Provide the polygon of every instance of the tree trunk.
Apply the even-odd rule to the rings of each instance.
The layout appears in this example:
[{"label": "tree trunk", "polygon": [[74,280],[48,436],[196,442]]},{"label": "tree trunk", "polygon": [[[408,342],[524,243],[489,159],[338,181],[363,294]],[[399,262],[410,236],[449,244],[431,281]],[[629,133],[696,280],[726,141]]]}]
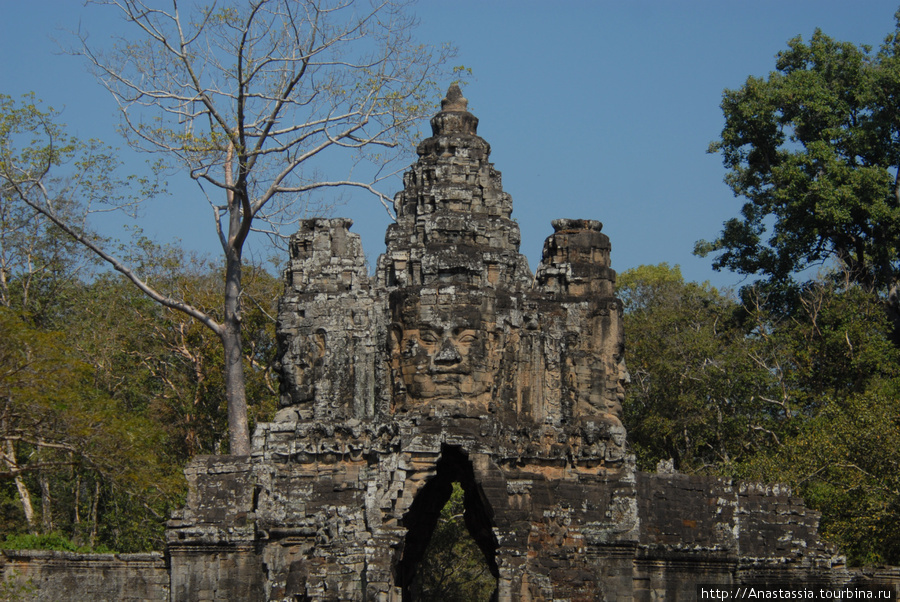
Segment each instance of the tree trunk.
[{"label": "tree trunk", "polygon": [[91,528],[89,540],[91,549],[95,548],[98,529],[98,512],[100,492],[100,481],[96,479],[95,484],[94,497],[91,512]]},{"label": "tree trunk", "polygon": [[[230,454],[250,455],[249,430],[242,351],[241,310],[242,278],[242,249],[248,233],[252,219],[246,182],[246,171],[242,170],[238,183],[234,183],[234,166],[235,146],[233,138],[227,152],[224,172],[228,213],[228,237],[222,241],[226,262],[224,305],[224,322],[221,334],[225,361],[224,374],[228,412]],[[243,168],[246,163],[239,161],[239,165]]]},{"label": "tree trunk", "polygon": [[53,531],[54,526],[52,516],[52,501],[49,483],[47,476],[42,474],[39,479],[41,490],[42,516],[42,527],[43,533],[49,533]]},{"label": "tree trunk", "polygon": [[[36,534],[34,519],[34,512],[30,494],[24,481],[17,472],[19,468],[16,456],[15,447],[11,440],[5,438],[4,453],[2,453],[3,461],[15,475],[14,480],[22,506],[28,529],[31,534]],[[2,418],[2,429],[4,433],[9,433],[9,407],[7,401]]]},{"label": "tree trunk", "polygon": [[15,482],[25,516],[28,527],[30,533],[36,534],[33,505],[31,501],[31,497],[26,485],[20,476],[15,476]]},{"label": "tree trunk", "polygon": [[80,473],[76,478],[74,493],[74,516],[72,528],[72,541],[79,546],[83,544],[83,532],[81,526],[82,523],[80,510],[82,481]]},{"label": "tree trunk", "polygon": [[74,508],[74,523],[76,527],[76,533],[78,532],[77,528],[80,527],[81,521],[80,511],[81,495],[81,477],[79,474],[76,478],[75,486],[74,490],[75,498],[73,506]]},{"label": "tree trunk", "polygon": [[228,412],[230,453],[238,455],[250,455],[249,429],[242,348],[241,318],[240,303],[242,271],[240,251],[233,248],[229,250],[226,262],[226,275],[224,305],[224,326],[222,336],[225,364],[225,383]]},{"label": "tree trunk", "polygon": [[[19,475],[16,475],[14,480],[22,506],[28,528],[30,533],[35,534],[36,532],[34,520],[34,512],[30,494],[24,481]],[[12,441],[6,440],[6,462],[9,467],[13,469],[18,469],[14,446]]]}]

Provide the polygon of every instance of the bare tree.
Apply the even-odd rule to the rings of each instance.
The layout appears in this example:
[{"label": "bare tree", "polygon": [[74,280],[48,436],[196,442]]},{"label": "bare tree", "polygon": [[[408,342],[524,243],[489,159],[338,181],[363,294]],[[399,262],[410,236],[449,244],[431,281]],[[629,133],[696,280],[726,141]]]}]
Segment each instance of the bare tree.
[{"label": "bare tree", "polygon": [[[77,227],[65,230],[96,253],[157,302],[193,316],[217,334],[224,347],[231,453],[247,455],[250,451],[241,339],[242,253],[252,232],[280,233],[280,226],[291,222],[299,200],[313,192],[338,187],[356,187],[370,192],[388,206],[377,185],[391,169],[385,167],[416,133],[415,122],[432,110],[431,101],[438,98],[436,80],[442,77],[452,50],[414,43],[411,35],[415,22],[404,3],[391,0],[256,0],[199,7],[174,0],[165,8],[144,0],[97,0],[118,9],[131,29],[109,49],[95,47],[84,34],[80,50],[101,82],[116,98],[130,144],[140,149],[161,154],[189,172],[208,203],[224,257],[225,275],[221,321],[193,306],[190,301],[163,294]],[[41,174],[35,172],[20,190],[22,197],[52,215],[53,193],[40,186]],[[373,175],[362,179],[352,176],[361,160],[372,160],[383,167],[369,170]],[[343,159],[340,177],[328,177],[328,166],[337,151]]]}]

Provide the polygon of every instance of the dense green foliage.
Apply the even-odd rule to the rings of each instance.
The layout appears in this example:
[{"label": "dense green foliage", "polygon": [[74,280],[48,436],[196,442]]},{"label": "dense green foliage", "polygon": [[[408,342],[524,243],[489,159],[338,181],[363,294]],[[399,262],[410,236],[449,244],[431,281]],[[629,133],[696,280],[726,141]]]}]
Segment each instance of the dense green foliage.
[{"label": "dense green foliage", "polygon": [[[152,303],[121,278],[108,274],[97,274],[88,279],[70,278],[56,306],[46,305],[45,321],[53,327],[37,326],[31,314],[0,306],[0,534],[13,537],[6,544],[20,546],[24,535],[34,545],[56,549],[110,549],[118,551],[161,550],[165,518],[184,498],[183,466],[195,454],[227,451],[227,420],[221,371],[222,353],[215,336],[196,321]],[[279,287],[274,278],[258,270],[248,280],[247,294],[255,296],[261,305],[247,308],[245,350],[253,416],[266,419],[274,411],[278,388],[270,369],[275,356],[272,314]],[[195,298],[206,293],[214,304],[216,284],[222,275],[200,261],[188,269],[176,264],[166,267],[173,286],[190,287]]]},{"label": "dense green foliage", "polygon": [[[79,550],[139,551],[162,548],[165,518],[184,498],[183,466],[192,455],[227,450],[221,346],[215,335],[192,318],[154,303],[119,276],[96,271],[42,215],[16,203],[4,187],[0,202],[0,283],[0,532],[8,546]],[[249,269],[246,276],[245,353],[253,416],[269,416],[274,409],[277,389],[271,370],[275,352],[272,313],[281,285],[263,270]],[[129,252],[160,289],[193,296],[212,315],[219,311],[216,290],[221,287],[222,274],[206,261],[185,257],[178,248],[162,248],[141,240]]]},{"label": "dense green foliage", "polygon": [[[31,96],[17,102],[0,94],[0,535],[7,535],[7,546],[27,540],[32,545],[62,549],[110,549],[127,552],[162,548],[165,519],[184,496],[183,466],[193,454],[228,452],[223,349],[218,336],[202,321],[206,316],[221,321],[224,273],[207,259],[186,256],[178,247],[161,247],[139,236],[120,245],[120,256],[168,299],[191,299],[198,312],[184,313],[155,302],[122,276],[99,270],[93,253],[72,239],[80,234],[111,249],[117,243],[88,233],[91,209],[99,206],[125,208],[138,192],[149,193],[144,181],[115,177],[116,154],[93,140],[86,144],[68,135],[52,109],[43,109]],[[245,265],[242,296],[243,353],[247,391],[251,397],[250,420],[273,413],[277,392],[271,371],[275,353],[273,319],[280,284],[262,269]]]},{"label": "dense green foliage", "polygon": [[770,355],[780,363],[773,375],[787,405],[795,415],[778,444],[748,459],[735,473],[747,478],[783,481],[795,486],[811,506],[823,512],[821,528],[824,535],[839,545],[853,563],[900,563],[900,455],[895,444],[900,438],[900,352],[891,339],[894,331],[879,295],[862,290],[859,286],[842,287],[827,283],[811,283],[802,291],[800,306],[787,318],[772,322],[765,336]]},{"label": "dense green foliage", "polygon": [[7,535],[6,539],[0,542],[0,548],[12,550],[48,550],[67,551],[79,553],[108,553],[112,551],[102,544],[94,546],[79,546],[66,536],[58,532],[51,532],[44,534],[14,534]]},{"label": "dense green foliage", "polygon": [[651,469],[659,460],[674,459],[679,469],[697,471],[740,461],[747,453],[769,442],[766,435],[779,418],[763,400],[769,393],[765,365],[760,364],[751,349],[753,341],[747,337],[747,327],[741,320],[739,303],[707,285],[685,283],[678,269],[663,264],[630,269],[618,277],[618,289],[626,308],[627,363],[631,380],[625,412],[631,444],[641,467]]},{"label": "dense green foliage", "polygon": [[720,140],[712,144],[709,152],[720,152],[728,172],[726,180],[736,195],[747,199],[738,218],[729,219],[720,237],[712,243],[701,241],[697,246],[698,253],[718,252],[714,267],[767,277],[771,282],[786,283],[797,271],[828,261],[835,261],[849,281],[859,283],[869,290],[894,285],[900,264],[900,122],[897,118],[895,100],[900,84],[900,28],[896,29],[874,55],[869,47],[835,41],[817,29],[807,44],[799,36],[788,43],[788,49],[778,54],[775,71],[766,78],[750,77],[739,90],[725,90],[722,106],[726,121]]},{"label": "dense green foliage", "polygon": [[453,492],[442,510],[433,534],[423,557],[418,566],[417,575],[410,588],[415,600],[440,600],[444,602],[472,602],[489,600],[497,585],[496,580],[491,574],[483,555],[464,524],[464,492],[459,483],[453,483]]},{"label": "dense green foliage", "polygon": [[[740,89],[725,91],[722,106],[725,122],[721,137],[709,149],[722,155],[730,188],[745,201],[739,216],[728,221],[716,241],[697,243],[697,254],[717,253],[713,266],[762,278],[735,296],[723,295],[706,286],[686,283],[668,266],[643,267],[624,274],[630,366],[638,375],[627,406],[631,440],[643,467],[671,456],[682,470],[788,483],[822,514],[821,531],[857,563],[900,563],[900,463],[896,443],[900,438],[900,295],[900,125],[895,104],[900,85],[900,11],[896,26],[879,50],[834,40],[818,29],[807,43],[798,36],[778,55],[774,71],[766,78],[750,77]],[[817,264],[827,271],[817,279],[804,282],[800,275]],[[726,441],[716,437],[726,424],[732,426]],[[722,384],[707,373],[727,370]]]},{"label": "dense green foliage", "polygon": [[856,563],[900,562],[900,457],[895,444],[900,438],[900,351],[892,341],[892,326],[879,296],[856,285],[845,285],[826,280],[807,283],[790,313],[768,311],[766,300],[755,288],[744,289],[741,300],[705,285],[684,282],[678,269],[663,265],[630,269],[619,277],[619,290],[626,307],[625,324],[631,385],[625,406],[629,440],[641,469],[652,470],[660,460],[674,459],[677,470],[791,484],[812,507],[823,512],[821,530]]}]

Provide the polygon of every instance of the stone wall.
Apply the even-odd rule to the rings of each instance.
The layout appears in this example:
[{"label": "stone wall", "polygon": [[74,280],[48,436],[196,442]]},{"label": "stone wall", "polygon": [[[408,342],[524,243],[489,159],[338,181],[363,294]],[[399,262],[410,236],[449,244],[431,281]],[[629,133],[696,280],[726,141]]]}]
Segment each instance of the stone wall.
[{"label": "stone wall", "polygon": [[26,600],[37,602],[165,602],[169,600],[169,573],[163,555],[158,553],[142,554],[79,554],[63,552],[24,550],[0,550],[0,574],[3,580],[2,593],[7,599]]},{"label": "stone wall", "polygon": [[[231,491],[258,492],[245,497],[223,521],[222,506],[207,505],[170,533],[191,532],[191,536],[170,544],[173,568],[173,600],[226,600],[236,583],[242,584],[241,600],[403,600],[440,510],[450,495],[450,483],[459,481],[466,494],[466,524],[497,576],[498,600],[694,600],[697,584],[819,586],[833,587],[900,582],[891,571],[848,572],[840,555],[816,537],[817,514],[805,508],[788,490],[709,477],[649,474],[625,470],[618,475],[587,473],[567,465],[563,460],[519,463],[517,457],[495,452],[503,433],[486,432],[484,422],[474,419],[465,424],[437,418],[378,432],[362,424],[353,429],[306,426],[298,433],[276,432],[272,425],[257,432],[258,456],[240,459],[198,458],[188,472],[192,490],[199,490],[212,468],[216,483]],[[281,444],[288,439],[307,442],[286,455]],[[224,566],[232,580],[217,582],[207,576],[224,574]],[[243,529],[248,520],[257,527],[253,536]],[[202,588],[196,582],[199,577],[209,580]]]},{"label": "stone wall", "polygon": [[[496,581],[495,600],[694,600],[697,585],[898,583],[896,571],[849,572],[837,552],[818,540],[818,518],[785,488],[696,476],[638,473],[628,450],[621,406],[627,381],[621,302],[615,296],[615,272],[610,265],[611,244],[598,220],[556,219],[534,275],[519,250],[520,232],[512,214],[512,203],[458,86],[451,87],[395,200],[396,222],[387,229],[386,248],[370,278],[359,239],[345,218],[305,220],[292,238],[277,326],[281,379],[281,407],[273,421],[256,426],[250,456],[197,457],[185,470],[190,490],[184,509],[174,514],[167,532],[171,601],[282,600],[410,601],[419,563],[455,482],[464,490],[465,523]],[[104,600],[87,575],[82,590]]]},{"label": "stone wall", "polygon": [[556,219],[534,275],[521,253],[510,199],[458,86],[452,86],[432,122],[433,136],[423,141],[394,203],[397,221],[387,229],[385,250],[371,279],[367,274],[361,244],[348,219],[305,220],[292,238],[278,325],[282,380],[281,409],[273,422],[257,425],[250,457],[198,457],[186,471],[191,492],[184,510],[169,523],[168,548],[171,560],[172,600],[410,600],[418,564],[455,482],[464,490],[465,523],[496,580],[496,600],[693,600],[697,584],[821,583],[836,587],[862,579],[846,570],[841,556],[817,538],[817,517],[786,489],[703,477],[638,473],[628,452],[621,406],[627,380],[621,301],[615,298],[615,271],[610,268],[610,242],[598,220]]}]

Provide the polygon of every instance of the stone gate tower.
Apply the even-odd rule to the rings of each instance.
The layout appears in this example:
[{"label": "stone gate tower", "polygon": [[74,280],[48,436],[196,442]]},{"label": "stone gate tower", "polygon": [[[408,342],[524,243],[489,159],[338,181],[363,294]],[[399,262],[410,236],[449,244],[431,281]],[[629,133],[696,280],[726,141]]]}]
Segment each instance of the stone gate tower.
[{"label": "stone gate tower", "polygon": [[615,272],[610,267],[610,243],[597,220],[556,219],[534,276],[519,251],[520,234],[498,172],[489,161],[490,145],[477,134],[478,121],[454,84],[431,123],[434,135],[421,143],[394,204],[398,221],[389,227],[374,278],[368,275],[360,242],[347,219],[307,219],[292,238],[278,325],[282,380],[281,408],[275,421],[257,426],[251,456],[199,457],[187,470],[191,491],[184,511],[171,522],[168,534],[173,600],[407,600],[418,563],[455,481],[465,489],[465,521],[497,581],[497,600],[609,600],[693,597],[696,583],[740,583],[756,579],[841,580],[832,552],[816,539],[816,517],[786,491],[710,478],[636,473],[628,453],[621,411],[625,380],[622,304],[614,297]]}]

